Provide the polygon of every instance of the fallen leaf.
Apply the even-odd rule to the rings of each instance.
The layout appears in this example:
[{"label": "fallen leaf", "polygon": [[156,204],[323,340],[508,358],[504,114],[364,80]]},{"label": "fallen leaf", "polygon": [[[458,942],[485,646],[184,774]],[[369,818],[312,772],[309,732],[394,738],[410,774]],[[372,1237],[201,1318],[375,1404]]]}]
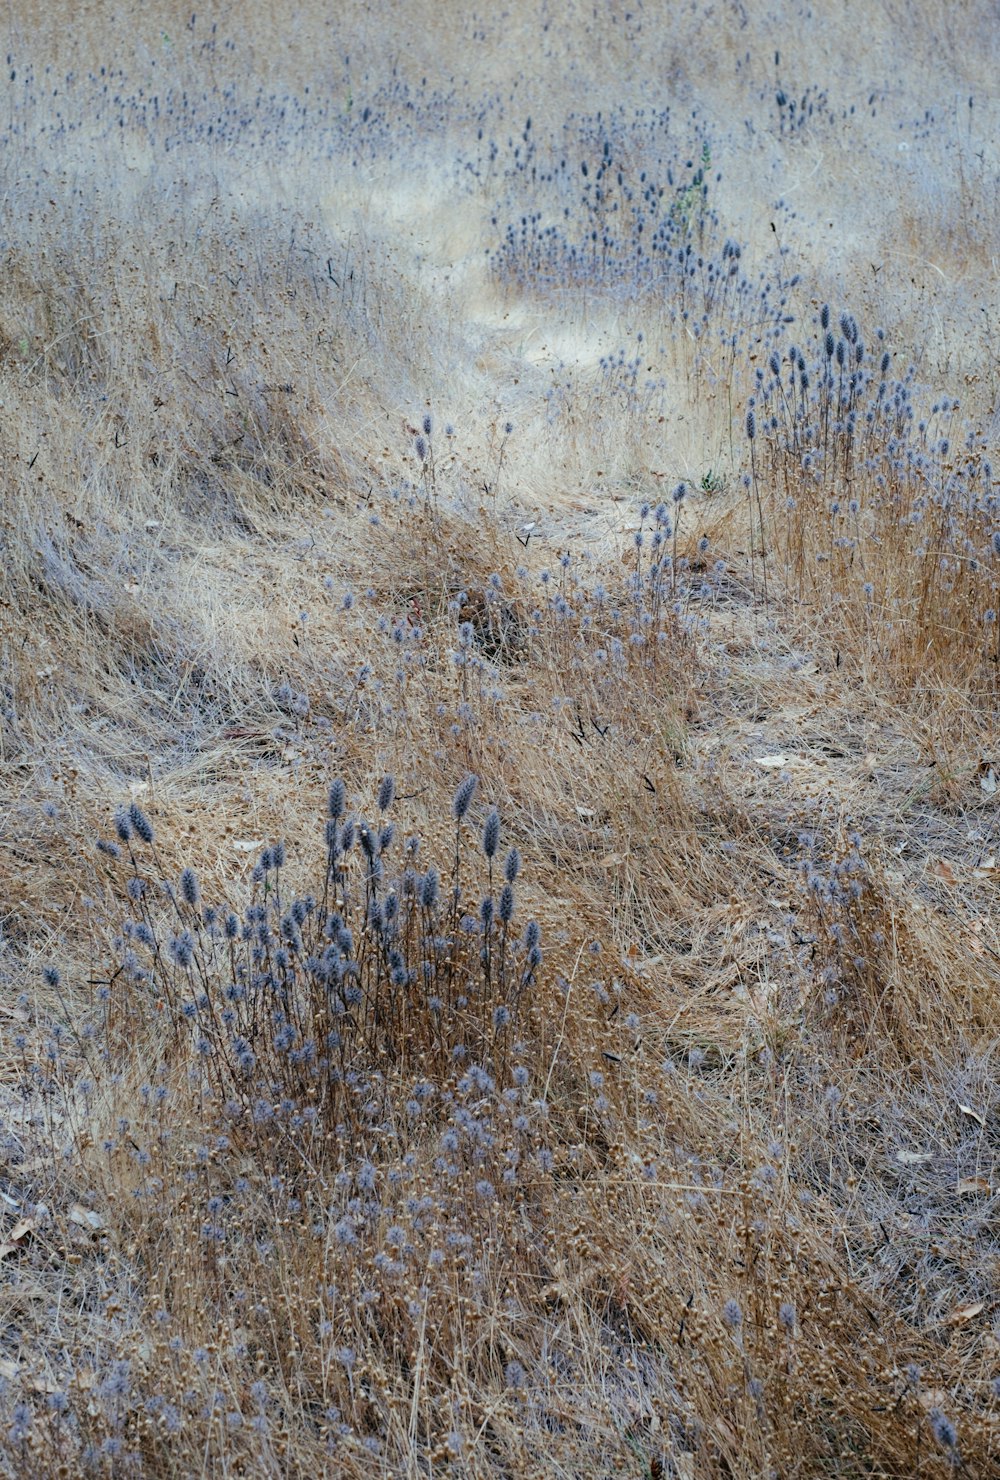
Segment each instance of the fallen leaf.
[{"label": "fallen leaf", "polygon": [[989,1181],[980,1177],[971,1177],[959,1180],[956,1190],[960,1194],[975,1194],[983,1192],[989,1194],[991,1190]]},{"label": "fallen leaf", "polygon": [[944,880],[948,884],[952,886],[956,885],[957,881],[954,872],[949,864],[946,860],[940,859],[930,865],[929,872]]},{"label": "fallen leaf", "polygon": [[103,1221],[98,1213],[94,1210],[77,1203],[71,1206],[68,1216],[70,1221],[77,1225],[96,1231],[103,1227]]},{"label": "fallen leaf", "polygon": [[48,1376],[36,1375],[28,1379],[27,1385],[29,1389],[37,1393],[49,1395],[61,1391],[61,1385]]},{"label": "fallen leaf", "polygon": [[20,1251],[34,1231],[36,1226],[34,1218],[21,1218],[14,1226],[7,1237],[0,1244],[0,1260],[7,1258],[10,1254]]},{"label": "fallen leaf", "polygon": [[985,1127],[985,1121],[983,1117],[970,1106],[965,1104],[960,1103],[958,1107],[961,1113],[975,1120],[981,1127]]},{"label": "fallen leaf", "polygon": [[19,1375],[21,1370],[18,1363],[9,1359],[0,1359],[0,1377],[8,1381],[14,1379]]},{"label": "fallen leaf", "polygon": [[946,1324],[956,1325],[965,1323],[979,1314],[984,1308],[985,1301],[977,1301],[956,1308],[946,1319]]},{"label": "fallen leaf", "polygon": [[770,755],[772,756],[754,757],[755,763],[759,766],[766,769],[781,769],[786,767],[789,763],[788,758],[783,755]]},{"label": "fallen leaf", "polygon": [[714,1420],[714,1429],[726,1451],[735,1455],[739,1449],[737,1434],[730,1424],[720,1416]]},{"label": "fallen leaf", "polygon": [[986,762],[981,762],[979,770],[980,787],[984,794],[989,795],[995,794],[997,790],[997,778],[993,766]]},{"label": "fallen leaf", "polygon": [[931,1154],[901,1150],[896,1153],[896,1160],[903,1165],[910,1165],[923,1164],[931,1161]]},{"label": "fallen leaf", "polygon": [[262,847],[264,839],[258,840],[234,840],[231,846],[237,851],[251,853]]}]

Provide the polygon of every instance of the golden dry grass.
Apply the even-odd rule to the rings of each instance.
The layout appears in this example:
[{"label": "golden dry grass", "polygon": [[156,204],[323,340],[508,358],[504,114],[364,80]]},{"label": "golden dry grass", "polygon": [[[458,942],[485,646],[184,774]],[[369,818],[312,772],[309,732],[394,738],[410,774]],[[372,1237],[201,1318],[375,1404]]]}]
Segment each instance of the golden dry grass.
[{"label": "golden dry grass", "polygon": [[[1000,1444],[997,1125],[996,540],[997,37],[988,5],[806,9],[526,7],[482,17],[456,6],[231,7],[212,17],[157,3],[128,18],[94,5],[9,8],[0,305],[0,878],[0,1318],[0,1470],[4,1475],[893,1476],[994,1473]],[[633,227],[650,177],[660,183],[674,264],[652,271]],[[338,853],[346,818],[395,822],[397,837]],[[508,848],[521,854],[511,919],[500,888]],[[469,773],[479,788],[457,823],[452,798]],[[482,833],[495,805],[501,848],[485,857]]]}]

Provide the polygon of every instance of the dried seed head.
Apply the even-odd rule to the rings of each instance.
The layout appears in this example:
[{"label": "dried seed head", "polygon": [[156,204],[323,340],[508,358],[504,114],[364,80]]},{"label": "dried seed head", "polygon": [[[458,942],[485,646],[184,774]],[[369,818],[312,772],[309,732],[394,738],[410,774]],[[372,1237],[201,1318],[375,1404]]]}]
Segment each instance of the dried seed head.
[{"label": "dried seed head", "polygon": [[467,813],[478,785],[478,777],[470,773],[459,785],[454,794],[452,805],[452,814],[455,822],[461,822]]},{"label": "dried seed head", "polygon": [[420,894],[421,904],[425,909],[432,910],[437,901],[439,892],[439,875],[437,869],[432,865],[428,869],[422,881]]},{"label": "dried seed head", "polygon": [[500,841],[501,824],[497,810],[494,806],[488,814],[483,828],[482,839],[483,852],[487,858],[492,861],[498,850]]},{"label": "dried seed head", "polygon": [[345,809],[346,791],[344,781],[338,778],[330,784],[328,800],[328,816],[336,821],[342,817]]},{"label": "dried seed head", "polygon": [[128,814],[129,820],[137,836],[149,846],[154,842],[154,832],[151,824],[134,800],[130,805]]},{"label": "dried seed head", "polygon": [[928,1415],[932,1433],[937,1442],[944,1448],[953,1451],[957,1449],[957,1433],[954,1425],[945,1415],[939,1407],[933,1407]]}]

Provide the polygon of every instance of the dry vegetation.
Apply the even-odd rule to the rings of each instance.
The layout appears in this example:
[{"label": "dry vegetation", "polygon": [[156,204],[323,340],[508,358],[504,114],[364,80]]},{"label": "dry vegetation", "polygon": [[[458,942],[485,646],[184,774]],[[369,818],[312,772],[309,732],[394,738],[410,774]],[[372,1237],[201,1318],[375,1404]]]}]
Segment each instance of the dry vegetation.
[{"label": "dry vegetation", "polygon": [[167,4],[29,7],[7,7],[0,297],[0,1046],[0,1474],[10,1475],[901,1477],[997,1473],[1000,1432],[997,753],[1000,537],[997,472],[997,32],[992,5],[741,6],[533,6],[485,16],[456,5],[221,6],[214,18]]}]

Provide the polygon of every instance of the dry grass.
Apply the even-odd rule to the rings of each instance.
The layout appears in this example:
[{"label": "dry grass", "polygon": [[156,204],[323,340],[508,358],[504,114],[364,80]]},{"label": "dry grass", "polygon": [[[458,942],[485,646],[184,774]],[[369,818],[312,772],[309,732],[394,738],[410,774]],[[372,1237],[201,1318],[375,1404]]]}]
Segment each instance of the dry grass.
[{"label": "dry grass", "polygon": [[0,1150],[0,1474],[900,1477],[993,1473],[1000,1449],[996,876],[997,569],[995,31],[988,8],[868,7],[863,52],[853,19],[738,6],[666,16],[578,5],[480,18],[456,6],[236,12],[216,20],[154,3],[129,27],[99,5],[9,12],[0,337],[3,491],[0,497]]}]

